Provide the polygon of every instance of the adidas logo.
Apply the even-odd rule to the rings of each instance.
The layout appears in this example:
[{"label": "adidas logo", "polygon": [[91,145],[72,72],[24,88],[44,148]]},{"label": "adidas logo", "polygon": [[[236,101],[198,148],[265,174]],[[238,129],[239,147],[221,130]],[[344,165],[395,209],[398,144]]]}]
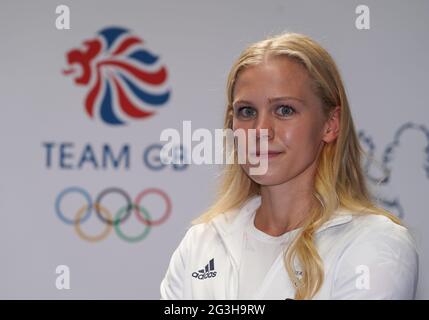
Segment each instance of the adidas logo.
[{"label": "adidas logo", "polygon": [[210,263],[206,264],[204,268],[192,273],[192,277],[196,278],[200,280],[203,280],[207,278],[211,278],[216,276],[217,272],[215,271],[214,270],[214,258],[213,258],[208,262]]}]

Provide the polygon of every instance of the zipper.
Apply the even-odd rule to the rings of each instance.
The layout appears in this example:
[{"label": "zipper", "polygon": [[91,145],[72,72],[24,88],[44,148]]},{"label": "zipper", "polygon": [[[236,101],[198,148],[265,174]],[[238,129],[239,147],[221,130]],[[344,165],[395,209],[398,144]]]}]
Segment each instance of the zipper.
[{"label": "zipper", "polygon": [[[228,246],[227,247],[224,240],[224,244],[227,249],[227,251],[231,265],[232,271],[229,276],[230,281],[229,283],[230,291],[229,289],[230,299],[235,300],[238,298],[238,294],[239,288],[238,289],[239,277],[239,267],[236,262]],[[242,249],[244,245],[244,240],[243,238],[242,245]],[[244,239],[244,234],[243,237]]]},{"label": "zipper", "polygon": [[[237,299],[238,295],[238,286],[239,268],[236,263],[235,259],[229,247],[224,238],[224,233],[220,230],[216,224],[213,224],[218,233],[219,234],[223,244],[226,249],[227,254],[230,261],[231,269],[233,271],[229,272],[228,278],[229,280],[226,285],[228,286],[229,290],[227,290],[227,291],[229,295],[229,299],[233,300]],[[242,236],[243,237],[241,247],[241,253],[244,245],[244,232]]]},{"label": "zipper", "polygon": [[[238,299],[239,289],[239,270],[240,266],[235,264],[235,261],[233,261],[233,265],[235,269],[235,280],[234,289],[235,287],[234,298],[232,299],[236,300]],[[246,233],[244,232],[243,231],[242,236],[241,247],[239,253],[240,251],[240,263],[241,265],[242,255],[243,251],[246,244],[247,239],[246,238]]]},{"label": "zipper", "polygon": [[230,285],[230,289],[229,291],[231,300],[236,300],[238,295],[238,268],[232,258],[231,261],[232,271],[230,274],[230,280],[231,278]]}]

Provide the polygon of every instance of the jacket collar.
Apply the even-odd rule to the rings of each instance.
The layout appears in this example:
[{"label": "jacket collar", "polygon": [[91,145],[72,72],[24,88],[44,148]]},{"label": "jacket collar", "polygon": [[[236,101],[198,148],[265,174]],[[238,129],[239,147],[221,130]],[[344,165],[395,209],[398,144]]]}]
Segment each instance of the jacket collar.
[{"label": "jacket collar", "polygon": [[[240,260],[243,242],[244,228],[252,217],[254,212],[261,206],[261,195],[255,195],[247,200],[240,208],[234,209],[218,215],[211,222],[227,248],[237,264]],[[329,220],[324,223],[316,232],[316,234],[331,227],[341,225],[350,222],[352,219],[352,214],[346,210],[338,209]]]},{"label": "jacket collar", "polygon": [[[255,195],[247,200],[240,208],[231,210],[217,216],[213,220],[213,224],[215,224],[219,230],[223,234],[233,233],[243,227],[244,223],[249,221],[248,220],[252,217],[254,212],[260,207],[261,203],[261,195]],[[315,232],[318,233],[328,228],[346,223],[352,220],[352,214],[344,209],[337,209],[337,210],[328,221],[327,221]]]}]

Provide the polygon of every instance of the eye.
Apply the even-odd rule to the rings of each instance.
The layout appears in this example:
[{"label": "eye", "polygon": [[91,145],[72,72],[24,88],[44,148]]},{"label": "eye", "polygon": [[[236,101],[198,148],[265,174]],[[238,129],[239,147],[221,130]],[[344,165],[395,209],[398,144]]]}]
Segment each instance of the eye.
[{"label": "eye", "polygon": [[287,117],[295,113],[295,109],[292,107],[288,105],[281,105],[276,109],[276,113],[283,117]]},{"label": "eye", "polygon": [[253,117],[256,113],[256,112],[252,107],[244,106],[243,107],[239,107],[236,112],[236,114],[238,117],[245,118]]}]

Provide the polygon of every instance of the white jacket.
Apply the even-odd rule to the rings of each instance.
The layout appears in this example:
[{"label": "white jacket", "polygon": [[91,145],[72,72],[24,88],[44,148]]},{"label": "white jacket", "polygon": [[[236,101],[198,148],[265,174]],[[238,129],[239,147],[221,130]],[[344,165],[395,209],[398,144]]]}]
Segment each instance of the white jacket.
[{"label": "white jacket", "polygon": [[[414,299],[418,277],[418,255],[415,243],[407,229],[394,223],[386,217],[377,215],[356,215],[344,210],[338,210],[333,217],[317,230],[315,238],[319,254],[323,260],[325,276],[323,286],[313,299]],[[244,226],[254,215],[261,202],[261,196],[253,196],[242,207],[219,215],[209,222],[190,227],[172,256],[164,278],[160,286],[161,299],[238,299],[238,273],[242,250]],[[267,276],[253,299],[279,299],[294,298],[295,291],[284,266],[282,253],[273,264]],[[299,262],[295,264],[299,272]]]}]

